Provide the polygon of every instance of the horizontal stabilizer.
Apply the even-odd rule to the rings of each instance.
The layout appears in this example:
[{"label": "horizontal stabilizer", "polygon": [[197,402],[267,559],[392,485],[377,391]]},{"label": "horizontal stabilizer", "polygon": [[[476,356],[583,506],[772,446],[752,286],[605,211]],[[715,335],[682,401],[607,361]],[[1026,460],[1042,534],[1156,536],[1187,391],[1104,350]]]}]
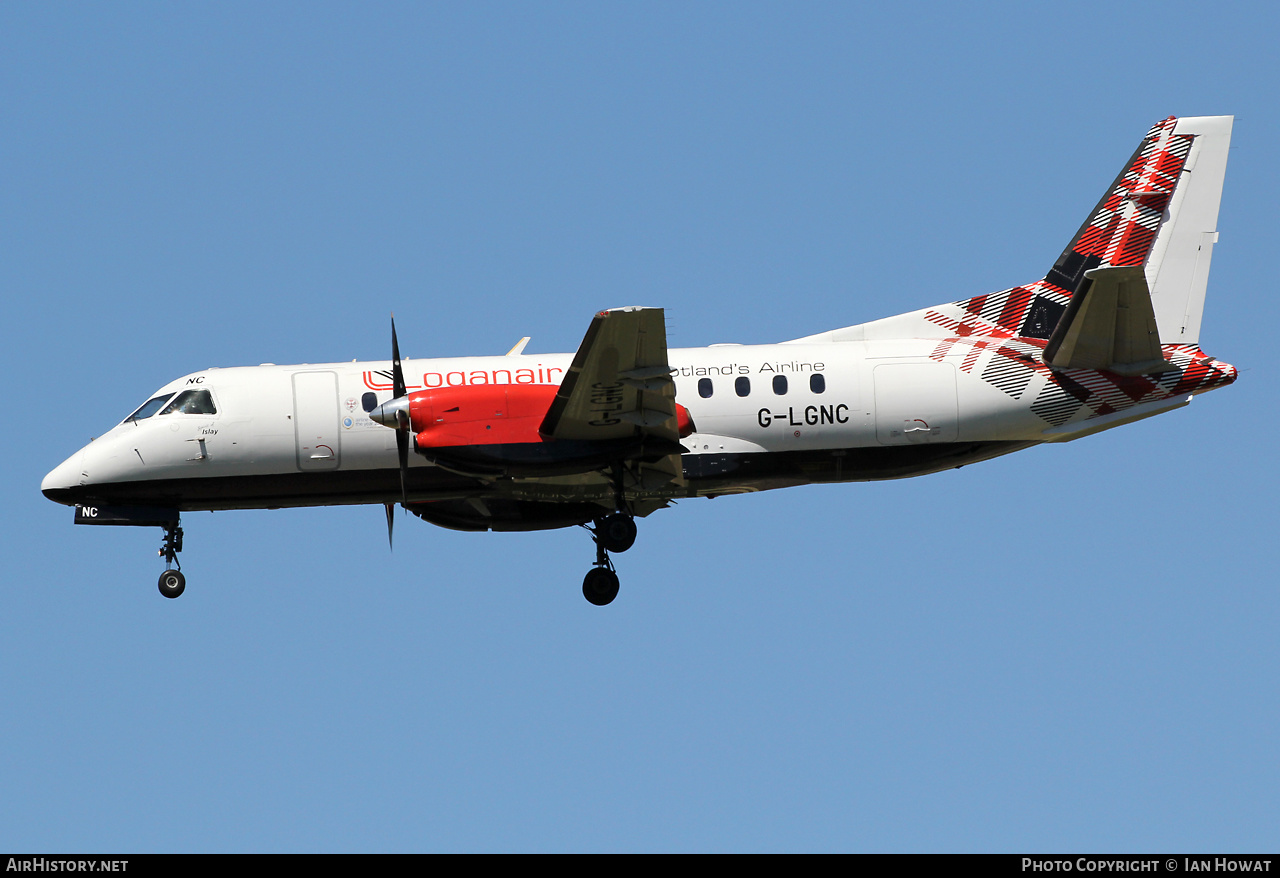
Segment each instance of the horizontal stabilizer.
[{"label": "horizontal stabilizer", "polygon": [[1176,369],[1163,356],[1151,297],[1143,267],[1138,265],[1095,268],[1084,273],[1088,283],[1073,296],[1047,342],[1044,359],[1053,368],[1103,369],[1124,375],[1152,374]]}]

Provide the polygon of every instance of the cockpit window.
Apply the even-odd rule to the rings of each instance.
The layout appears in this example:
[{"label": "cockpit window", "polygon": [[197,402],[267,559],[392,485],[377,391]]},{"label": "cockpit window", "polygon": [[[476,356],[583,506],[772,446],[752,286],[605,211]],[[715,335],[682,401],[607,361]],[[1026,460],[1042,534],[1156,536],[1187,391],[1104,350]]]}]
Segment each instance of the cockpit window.
[{"label": "cockpit window", "polygon": [[210,392],[206,390],[188,390],[181,393],[159,413],[163,415],[178,413],[200,415],[208,415],[217,414]]},{"label": "cockpit window", "polygon": [[172,392],[150,399],[125,419],[125,422],[136,421],[148,418],[155,414],[162,406],[172,398]]}]

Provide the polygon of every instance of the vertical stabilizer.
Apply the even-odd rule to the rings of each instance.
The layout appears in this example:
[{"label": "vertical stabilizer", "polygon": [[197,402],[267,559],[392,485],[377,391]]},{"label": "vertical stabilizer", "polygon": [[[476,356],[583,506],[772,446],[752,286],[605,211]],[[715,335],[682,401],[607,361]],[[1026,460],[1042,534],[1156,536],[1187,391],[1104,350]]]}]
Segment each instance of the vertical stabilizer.
[{"label": "vertical stabilizer", "polygon": [[[1213,243],[1217,240],[1216,224],[1233,117],[1211,117],[1167,118],[1154,125],[1042,281],[1010,292],[1010,303],[1026,299],[1025,311],[1002,312],[997,322],[1007,328],[1024,337],[1048,339],[1053,352],[1078,318],[1096,280],[1125,276],[1126,287],[1135,292],[1133,271],[1141,271],[1150,294],[1150,304],[1126,297],[1150,316],[1150,341],[1156,344],[1197,344]],[[1099,327],[1105,323],[1095,305],[1091,321]],[[1148,321],[1146,316],[1129,314],[1135,327]]]},{"label": "vertical stabilizer", "polygon": [[1048,340],[1044,361],[1056,368],[1104,369],[1124,375],[1173,371],[1176,367],[1162,358],[1162,344],[1197,344],[1206,286],[1232,121],[1230,117],[1201,117],[1181,120],[1171,117],[1153,126],[1130,162],[1044,280],[1070,294],[1067,306]]},{"label": "vertical stabilizer", "polygon": [[1088,291],[1091,282],[1085,273],[1100,267],[1140,267],[1145,264],[1180,189],[1187,160],[1192,151],[1193,137],[1176,133],[1178,119],[1170,117],[1153,126],[1046,276],[1045,283],[1071,299]]},{"label": "vertical stabilizer", "polygon": [[[1161,369],[1160,345],[1198,346],[1200,327],[1233,120],[1232,116],[1168,117],[1152,126],[1046,275],[1033,283],[794,340],[807,343],[919,337],[942,327],[960,336],[1014,337],[1042,341],[1050,347],[1051,361],[1062,368]],[[1086,303],[1095,284],[1100,288],[1093,301]]]}]

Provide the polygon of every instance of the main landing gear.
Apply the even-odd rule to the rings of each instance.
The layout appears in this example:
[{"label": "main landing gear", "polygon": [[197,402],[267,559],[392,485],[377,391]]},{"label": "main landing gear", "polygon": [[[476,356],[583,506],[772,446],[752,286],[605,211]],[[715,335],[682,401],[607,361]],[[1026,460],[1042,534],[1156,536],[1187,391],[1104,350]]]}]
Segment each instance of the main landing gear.
[{"label": "main landing gear", "polygon": [[[168,598],[177,598],[185,591],[185,578],[180,569],[180,565],[177,561],[177,555],[182,549],[183,530],[176,521],[164,526],[164,541],[158,553],[166,562],[166,569],[161,575],[158,582],[158,587],[161,594]],[[175,563],[179,569],[170,569]]]},{"label": "main landing gear", "polygon": [[624,552],[634,544],[638,530],[632,516],[624,513],[617,513],[604,518],[595,520],[593,528],[589,528],[596,546],[597,557],[594,565],[585,576],[583,583],[583,595],[592,605],[603,606],[612,602],[619,592],[619,579],[608,554],[610,552]]}]

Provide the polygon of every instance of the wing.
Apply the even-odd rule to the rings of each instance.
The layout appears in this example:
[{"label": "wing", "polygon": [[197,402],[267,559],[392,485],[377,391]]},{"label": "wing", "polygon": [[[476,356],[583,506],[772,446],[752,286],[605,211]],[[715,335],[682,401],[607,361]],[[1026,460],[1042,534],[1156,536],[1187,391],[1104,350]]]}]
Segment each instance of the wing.
[{"label": "wing", "polygon": [[611,441],[642,438],[647,483],[677,481],[682,478],[675,390],[668,363],[664,311],[660,308],[627,307],[599,312],[595,316],[539,429],[542,436],[559,440]]}]

